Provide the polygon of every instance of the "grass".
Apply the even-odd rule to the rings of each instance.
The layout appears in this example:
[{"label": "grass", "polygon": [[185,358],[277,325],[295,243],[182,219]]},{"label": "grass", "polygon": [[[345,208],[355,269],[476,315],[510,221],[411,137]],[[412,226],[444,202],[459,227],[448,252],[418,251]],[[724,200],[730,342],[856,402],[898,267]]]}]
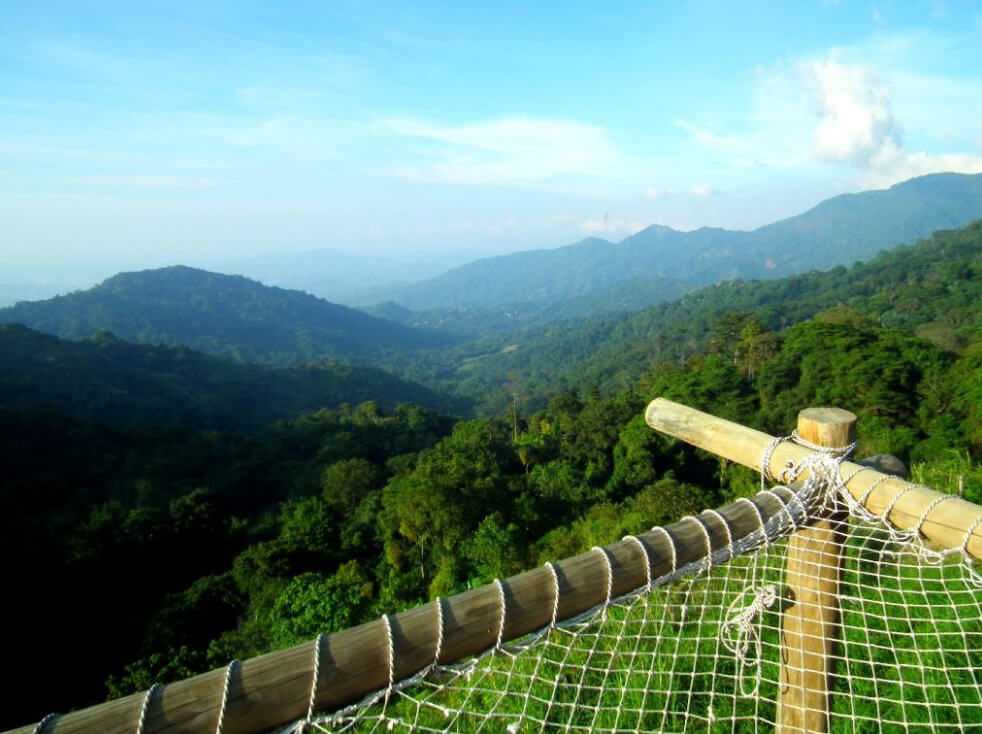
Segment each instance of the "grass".
[{"label": "grass", "polygon": [[[751,636],[743,662],[720,641],[720,626],[752,601],[754,591],[770,584],[783,589],[784,541],[703,574],[654,589],[651,593],[616,603],[585,621],[552,629],[456,670],[435,671],[410,689],[393,693],[388,703],[363,707],[348,724],[353,731],[389,730],[518,732],[533,731],[673,731],[750,732],[774,729],[780,680],[780,611],[791,602],[783,598],[752,620],[760,651]],[[859,528],[846,548],[841,591],[842,634],[831,699],[832,732],[906,731],[916,732],[982,729],[982,593],[956,558],[942,565],[922,564],[911,552],[902,552],[878,531]]]}]

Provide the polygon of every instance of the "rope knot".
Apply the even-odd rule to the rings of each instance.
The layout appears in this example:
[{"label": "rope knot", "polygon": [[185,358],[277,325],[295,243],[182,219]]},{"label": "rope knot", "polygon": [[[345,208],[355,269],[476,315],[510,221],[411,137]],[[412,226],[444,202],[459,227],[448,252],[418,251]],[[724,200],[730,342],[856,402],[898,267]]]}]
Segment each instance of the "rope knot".
[{"label": "rope knot", "polygon": [[753,625],[755,619],[764,612],[766,608],[773,606],[777,599],[777,591],[775,585],[768,585],[757,590],[749,604],[740,607],[740,603],[751,589],[746,590],[735,598],[729,607],[721,634],[721,640],[728,650],[739,657],[745,657],[752,642],[759,642],[759,637]]},{"label": "rope knot", "polygon": [[[744,697],[755,695],[759,686],[759,662],[761,655],[761,640],[754,622],[764,613],[765,609],[772,607],[778,599],[778,593],[775,585],[768,585],[755,590],[747,588],[735,598],[727,610],[727,617],[720,631],[720,641],[737,658],[738,672]],[[747,665],[758,668],[757,676],[752,690],[746,690],[743,683],[743,673]],[[749,603],[741,604],[750,592],[753,596]],[[753,657],[749,656],[753,645]]]}]

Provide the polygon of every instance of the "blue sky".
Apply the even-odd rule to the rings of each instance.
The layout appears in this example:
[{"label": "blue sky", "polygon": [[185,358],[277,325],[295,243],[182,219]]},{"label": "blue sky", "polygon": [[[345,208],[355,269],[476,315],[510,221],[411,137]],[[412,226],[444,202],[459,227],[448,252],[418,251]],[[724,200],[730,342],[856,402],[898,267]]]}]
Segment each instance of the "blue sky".
[{"label": "blue sky", "polygon": [[617,240],[652,222],[687,229],[703,226],[751,228],[803,211],[824,198],[942,170],[982,172],[982,5],[978,2],[661,2],[635,3],[181,2],[0,2],[0,283],[52,272],[144,267],[328,247],[360,254],[464,251],[485,253],[558,246],[592,234]]}]

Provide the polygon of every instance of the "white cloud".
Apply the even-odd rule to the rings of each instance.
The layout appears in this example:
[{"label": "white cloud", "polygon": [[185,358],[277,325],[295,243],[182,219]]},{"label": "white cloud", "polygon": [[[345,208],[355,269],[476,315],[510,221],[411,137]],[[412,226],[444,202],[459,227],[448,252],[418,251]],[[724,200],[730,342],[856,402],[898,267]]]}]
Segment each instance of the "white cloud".
[{"label": "white cloud", "polygon": [[813,141],[815,154],[822,159],[834,161],[845,161],[865,166],[887,150],[901,148],[900,137],[891,111],[889,86],[869,67],[840,64],[833,58],[802,61],[800,67],[804,82],[809,90],[820,121],[814,132]]},{"label": "white cloud", "polygon": [[427,151],[427,157],[436,158],[420,165],[399,167],[393,172],[411,178],[459,183],[506,183],[540,181],[563,175],[607,176],[614,175],[621,155],[602,128],[572,121],[517,116],[456,126],[444,125],[411,118],[395,118],[386,121],[385,127],[401,135],[438,142],[441,146],[435,151]]},{"label": "white cloud", "polygon": [[[976,155],[977,143],[967,134],[968,120],[981,120],[982,106],[975,101],[982,77],[956,78],[910,71],[910,59],[925,55],[934,58],[956,41],[922,34],[892,36],[878,35],[864,45],[828,51],[820,56],[783,62],[757,69],[747,117],[734,121],[740,132],[710,130],[684,119],[675,120],[675,126],[687,132],[692,142],[714,153],[724,163],[736,167],[798,168],[816,164],[843,167],[852,174],[852,185],[866,188],[887,186],[916,176],[945,171],[976,173],[982,171],[982,156]],[[667,194],[666,190],[648,189],[648,198],[659,198]]]},{"label": "white cloud", "polygon": [[718,195],[719,191],[708,184],[702,183],[683,188],[662,188],[648,187],[644,194],[645,198],[651,200],[678,197],[684,197],[705,198]]},{"label": "white cloud", "polygon": [[828,58],[800,62],[799,67],[805,87],[809,92],[819,121],[813,133],[813,151],[817,158],[827,161],[849,163],[865,171],[864,186],[885,186],[917,176],[939,172],[982,173],[982,157],[966,153],[945,153],[937,154],[906,150],[891,107],[892,89],[886,80],[871,67],[860,64],[844,64],[837,61],[833,52]]}]

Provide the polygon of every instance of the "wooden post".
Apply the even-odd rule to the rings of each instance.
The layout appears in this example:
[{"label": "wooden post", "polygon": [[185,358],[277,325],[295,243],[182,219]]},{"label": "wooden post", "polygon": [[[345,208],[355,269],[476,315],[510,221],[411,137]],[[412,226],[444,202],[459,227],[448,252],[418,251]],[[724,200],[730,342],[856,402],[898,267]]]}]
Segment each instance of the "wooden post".
[{"label": "wooden post", "polygon": [[[876,515],[890,508],[889,519],[900,530],[917,526],[926,537],[946,548],[964,548],[971,557],[982,560],[982,507],[951,496],[938,504],[941,494],[864,468],[850,462],[842,464],[847,490]],[[265,731],[301,718],[306,714],[313,675],[313,642],[248,660],[235,668],[223,730],[226,734]],[[333,710],[387,684],[388,650],[382,623],[376,621],[331,635],[324,641],[315,703],[318,710]],[[759,471],[762,453],[774,437],[660,398],[649,404],[645,418],[651,427]],[[203,734],[215,731],[225,674],[223,668],[159,688],[148,710],[144,734]],[[491,584],[444,600],[445,629],[440,661],[445,663],[487,650],[495,641],[501,611],[497,588]],[[548,570],[541,568],[507,579],[508,605],[505,639],[513,639],[546,626],[551,620],[554,583]],[[568,619],[603,601],[606,593],[607,566],[599,553],[591,552],[556,563],[561,589],[558,619]],[[432,662],[437,643],[435,609],[431,603],[390,617],[395,640],[397,680],[410,675]],[[44,734],[133,734],[146,696],[141,693],[70,713],[46,725]],[[726,526],[711,514],[702,515],[713,551],[758,530],[760,523],[786,511],[784,502],[767,492],[752,498],[757,511],[741,501],[719,509]],[[614,597],[647,583],[644,557],[634,542],[622,541],[605,547],[613,569]],[[705,534],[690,521],[669,525],[678,567],[705,557]],[[638,536],[649,552],[653,577],[672,571],[673,545],[660,533],[646,533]],[[771,465],[777,467],[813,453],[800,445],[784,441],[774,448]],[[817,420],[818,434],[801,434],[816,443],[845,443],[834,436],[823,439],[825,421]],[[11,731],[15,734],[33,734],[35,723]],[[84,661],[71,661],[65,665],[84,665]]]},{"label": "wooden post", "polygon": [[[900,530],[918,529],[925,538],[943,549],[962,549],[974,559],[982,561],[982,507],[951,495],[944,495],[936,491],[846,460],[840,467],[846,490],[873,515],[881,516],[888,510],[890,524]],[[775,438],[766,433],[725,420],[663,398],[657,398],[650,403],[646,411],[646,422],[652,428],[760,472],[762,454]],[[786,461],[799,462],[813,451],[790,441],[783,441],[774,448],[770,463],[771,468],[781,468]]]},{"label": "wooden post", "polygon": [[[828,517],[817,521],[795,533],[789,540],[786,564],[786,585],[790,603],[782,615],[781,649],[782,655],[777,720],[779,734],[801,734],[828,731],[829,693],[834,666],[839,618],[838,597],[844,517]],[[800,437],[815,444],[830,448],[843,447],[855,441],[856,416],[850,412],[834,408],[810,408],[799,413],[797,431]]]},{"label": "wooden post", "polygon": [[[313,656],[315,641],[244,661],[234,669],[222,731],[226,734],[252,734],[283,726],[306,716],[313,679]],[[381,621],[374,621],[327,636],[322,642],[314,708],[332,711],[388,684],[388,637]],[[718,509],[724,521],[709,513],[703,516],[705,530],[690,520],[666,526],[674,542],[658,531],[637,536],[645,547],[654,579],[672,571],[674,557],[678,567],[701,560],[706,554],[706,531],[713,551],[728,548],[731,536],[735,542],[758,530],[761,522],[786,512],[784,501],[764,493],[752,498],[757,510],[740,501]],[[216,729],[226,670],[222,668],[158,688],[148,710],[143,734],[212,734]],[[443,600],[444,629],[440,660],[445,663],[483,652],[495,644],[501,611],[497,586],[490,584]],[[555,596],[553,577],[548,569],[541,567],[506,580],[507,611],[504,639],[512,640],[549,625]],[[430,603],[389,616],[395,647],[395,680],[402,680],[432,663],[438,642],[436,608]],[[559,621],[574,617],[605,600],[608,567],[600,553],[589,552],[554,564],[560,581]],[[146,695],[139,693],[65,715],[45,725],[44,734],[134,734]],[[647,584],[645,556],[633,541],[621,541],[605,547],[613,572],[612,596],[619,596]],[[33,734],[35,723],[13,730],[11,734]],[[67,666],[85,661],[66,661]]]}]

